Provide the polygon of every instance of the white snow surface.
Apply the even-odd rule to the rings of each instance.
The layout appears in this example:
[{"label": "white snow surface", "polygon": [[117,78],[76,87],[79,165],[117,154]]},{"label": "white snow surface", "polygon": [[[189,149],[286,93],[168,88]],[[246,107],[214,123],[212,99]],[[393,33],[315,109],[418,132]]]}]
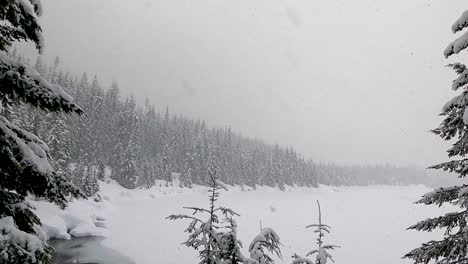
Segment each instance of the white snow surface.
[{"label": "white snow surface", "polygon": [[[316,246],[314,233],[304,226],[317,221],[317,211],[315,203],[317,199],[321,202],[323,219],[333,227],[333,232],[327,235],[325,242],[332,242],[342,247],[332,252],[336,263],[345,263],[352,259],[353,263],[376,264],[412,263],[408,260],[400,260],[403,255],[428,240],[441,238],[442,232],[427,233],[405,230],[420,220],[445,214],[454,208],[418,205],[412,204],[431,189],[424,186],[406,186],[335,187],[323,186],[312,188],[289,187],[284,191],[268,187],[259,187],[254,192],[251,187],[228,186],[230,190],[221,192],[218,202],[220,206],[230,207],[242,215],[236,218],[238,225],[238,238],[248,246],[258,233],[260,223],[273,228],[281,238],[283,258],[275,263],[292,263],[290,256],[294,253],[304,255]],[[161,263],[170,264],[198,263],[197,252],[180,244],[187,239],[187,234],[183,232],[189,223],[185,221],[171,221],[164,219],[171,214],[185,213],[183,206],[208,207],[208,188],[199,186],[190,189],[178,187],[177,183],[167,186],[165,182],[159,181],[156,187],[149,189],[127,190],[114,183],[101,183],[101,195],[104,201],[99,203],[92,201],[75,201],[63,212],[56,207],[44,202],[36,202],[37,211],[49,236],[67,238],[71,235],[107,235],[103,244],[132,259],[139,264]],[[95,221],[106,221],[107,230],[95,227]],[[243,248],[244,255],[248,255],[247,248]],[[369,252],[362,255],[358,252]]]},{"label": "white snow surface", "polygon": [[68,240],[72,237],[97,236],[107,236],[108,230],[102,227],[98,227],[104,225],[107,216],[112,207],[107,201],[99,202],[95,202],[92,200],[76,200],[70,203],[68,207],[64,210],[61,210],[57,205],[44,201],[29,201],[36,209],[36,213],[42,221],[42,229],[45,233],[47,239],[55,238]]}]

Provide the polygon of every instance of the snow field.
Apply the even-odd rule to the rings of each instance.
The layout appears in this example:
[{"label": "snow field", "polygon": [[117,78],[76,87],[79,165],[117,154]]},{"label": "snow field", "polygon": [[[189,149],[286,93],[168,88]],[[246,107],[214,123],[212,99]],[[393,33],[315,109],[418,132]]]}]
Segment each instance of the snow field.
[{"label": "snow field", "polygon": [[[332,227],[332,233],[326,235],[324,242],[342,246],[332,254],[337,263],[385,264],[402,263],[412,263],[408,260],[402,261],[400,257],[426,240],[441,238],[441,232],[431,233],[406,231],[407,227],[423,219],[444,213],[448,208],[431,207],[413,204],[419,197],[430,189],[423,186],[395,187],[385,186],[359,187],[333,187],[321,186],[317,188],[289,188],[284,192],[273,188],[261,187],[254,191],[241,191],[239,187],[232,187],[229,192],[222,191],[218,204],[230,207],[240,214],[238,218],[238,236],[244,245],[244,254],[247,255],[247,248],[251,241],[259,233],[260,223],[264,227],[272,227],[279,234],[283,246],[283,259],[276,263],[290,263],[292,253],[303,255],[315,248],[315,237],[312,231],[304,226],[317,222],[318,213],[315,200],[319,199],[322,206],[323,222]],[[160,186],[149,190],[125,190],[113,184],[103,184],[103,194],[114,207],[108,214],[109,234],[104,244],[131,258],[138,264],[155,263],[175,264],[196,263],[197,253],[181,244],[188,237],[184,232],[188,221],[169,221],[164,218],[171,214],[191,213],[181,207],[187,206],[208,207],[208,195],[206,188],[198,186],[192,189]]]},{"label": "snow field", "polygon": [[[403,263],[412,263],[408,260],[401,260],[401,256],[425,241],[441,238],[442,232],[431,233],[406,231],[407,227],[425,218],[437,216],[446,212],[450,208],[439,208],[413,204],[419,197],[431,189],[424,186],[405,186],[336,187],[322,186],[315,188],[297,188],[289,187],[284,191],[267,187],[259,187],[254,192],[251,187],[230,187],[228,192],[221,190],[219,205],[230,207],[240,214],[238,218],[238,237],[244,244],[243,253],[248,256],[247,247],[260,230],[260,226],[273,228],[281,238],[283,258],[276,263],[291,263],[291,254],[296,253],[303,256],[311,250],[316,248],[314,232],[304,226],[318,222],[317,198],[321,202],[323,223],[331,226],[331,234],[326,234],[324,242],[342,246],[332,253],[336,263],[384,264]],[[154,188],[147,190],[127,190],[114,183],[101,183],[102,202],[95,202],[91,200],[74,200],[64,212],[51,203],[31,201],[43,223],[43,228],[48,238],[69,239],[73,236],[105,236],[104,245],[109,247],[132,259],[139,264],[161,263],[170,264],[197,263],[197,252],[180,244],[188,238],[184,231],[187,226],[188,221],[170,221],[165,219],[169,214],[192,213],[182,207],[187,206],[208,207],[208,192],[206,187],[196,186],[192,189],[180,188],[177,183],[168,186],[160,180]]]}]

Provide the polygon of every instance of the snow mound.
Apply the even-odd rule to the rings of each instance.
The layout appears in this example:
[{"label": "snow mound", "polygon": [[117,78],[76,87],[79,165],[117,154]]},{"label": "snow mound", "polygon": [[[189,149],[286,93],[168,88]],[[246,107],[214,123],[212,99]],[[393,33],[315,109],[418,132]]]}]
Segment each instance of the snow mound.
[{"label": "snow mound", "polygon": [[82,199],[71,202],[65,210],[60,209],[57,205],[44,201],[30,201],[32,205],[36,208],[36,213],[41,220],[43,229],[47,239],[71,239],[71,237],[98,236],[107,236],[108,232],[104,227],[106,226],[105,219],[111,205],[106,201],[96,202],[91,199],[89,200],[80,200]]}]

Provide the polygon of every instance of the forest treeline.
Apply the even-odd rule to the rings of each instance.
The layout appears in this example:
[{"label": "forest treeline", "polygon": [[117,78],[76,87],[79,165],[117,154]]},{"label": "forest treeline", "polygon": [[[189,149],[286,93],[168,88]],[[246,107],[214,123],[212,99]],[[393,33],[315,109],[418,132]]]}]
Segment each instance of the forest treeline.
[{"label": "forest treeline", "polygon": [[[121,95],[119,84],[115,81],[108,87],[104,88],[96,76],[91,78],[85,73],[78,77],[61,70],[58,57],[52,65],[47,65],[39,58],[33,66],[42,76],[50,82],[61,86],[84,111],[86,115],[76,116],[61,115],[36,110],[31,106],[20,105],[11,109],[5,109],[5,115],[15,124],[37,135],[46,142],[50,149],[53,165],[58,172],[67,176],[90,197],[98,190],[98,180],[103,179],[110,168],[112,178],[126,188],[147,187],[153,186],[157,180],[171,181],[173,172],[180,173],[180,184],[185,187],[189,187],[193,184],[205,185],[209,183],[208,169],[217,170],[220,180],[226,183],[252,186],[259,185],[279,186],[281,189],[284,185],[315,186],[319,183],[335,185],[399,184],[420,183],[425,181],[416,169],[404,169],[386,166],[348,168],[332,165],[321,165],[305,159],[292,148],[266,144],[259,140],[250,139],[232,132],[230,128],[209,128],[205,122],[170,113],[167,107],[162,111],[158,111],[147,99],[143,105],[138,105],[134,97]],[[16,52],[12,52],[12,57],[24,61]]]},{"label": "forest treeline", "polygon": [[361,186],[374,185],[409,185],[416,184],[437,185],[442,181],[447,181],[445,175],[433,174],[427,173],[426,170],[415,167],[408,166],[404,167],[400,167],[388,164],[384,165],[365,166],[359,165],[351,165],[347,166],[332,164],[315,164],[315,170],[317,179],[321,184],[337,186],[344,185],[350,186],[357,185]]}]

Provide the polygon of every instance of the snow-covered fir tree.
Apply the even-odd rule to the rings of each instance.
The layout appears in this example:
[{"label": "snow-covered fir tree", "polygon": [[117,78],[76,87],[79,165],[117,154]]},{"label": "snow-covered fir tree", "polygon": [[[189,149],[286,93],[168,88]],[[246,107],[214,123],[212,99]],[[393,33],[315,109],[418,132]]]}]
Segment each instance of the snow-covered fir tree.
[{"label": "snow-covered fir tree", "polygon": [[137,148],[138,148],[135,137],[132,136],[126,148],[122,157],[122,162],[117,173],[116,179],[123,187],[131,189],[135,188],[135,185],[137,181],[138,172],[137,165]]},{"label": "snow-covered fir tree", "polygon": [[137,163],[139,149],[140,149],[139,141],[138,118],[135,112],[135,101],[133,97],[131,97],[126,100],[124,107],[124,111],[120,114],[119,125],[119,129],[120,131],[118,136],[120,141],[115,147],[114,151],[123,151],[120,153],[115,153],[114,157],[118,157],[115,169],[114,168],[113,178],[123,186],[130,189],[134,188],[137,182],[138,170]]},{"label": "snow-covered fir tree", "polygon": [[44,110],[50,112],[82,113],[80,108],[72,102],[71,97],[64,92],[62,88],[47,81],[35,70],[27,65],[9,57],[6,53],[14,41],[32,41],[40,52],[43,46],[41,31],[38,19],[42,12],[42,7],[39,0],[19,1],[0,1],[0,109],[0,174],[0,263],[10,264],[41,263],[45,264],[52,263],[52,249],[47,243],[40,228],[40,220],[34,213],[31,206],[25,201],[25,196],[32,195],[42,197],[63,207],[67,205],[67,196],[81,196],[80,192],[62,175],[56,173],[52,167],[49,158],[49,148],[40,138],[9,121],[5,115],[5,109],[9,109],[22,104],[35,107],[34,111]]},{"label": "snow-covered fir tree", "polygon": [[79,160],[77,163],[73,164],[73,166],[71,176],[71,180],[74,185],[82,190],[84,189],[84,180],[86,176],[86,171],[87,169],[84,161],[83,160]]},{"label": "snow-covered fir tree", "polygon": [[46,138],[46,142],[50,150],[50,155],[53,157],[52,164],[57,173],[62,175],[69,176],[70,174],[69,166],[71,159],[70,147],[72,146],[71,138],[70,134],[70,130],[65,117],[57,114],[58,113],[48,113],[48,134]]},{"label": "snow-covered fir tree", "polygon": [[[442,216],[424,220],[408,228],[420,231],[431,231],[435,229],[444,229],[444,237],[440,240],[434,240],[424,243],[403,257],[413,259],[415,263],[428,263],[432,261],[443,264],[456,263],[468,263],[468,229],[467,225],[468,211],[468,184],[445,188],[439,188],[423,196],[417,203],[428,205],[436,205],[451,204],[459,207],[459,211],[448,213]],[[451,148],[447,151],[450,161],[430,167],[434,169],[441,169],[458,174],[461,179],[468,174],[468,159],[464,158],[468,153],[468,69],[466,65],[461,63],[453,63],[448,66],[453,69],[457,75],[451,86],[454,91],[460,91],[460,93],[444,105],[441,114],[445,117],[441,124],[431,132],[446,140],[455,140]],[[443,55],[447,58],[464,50],[468,47],[468,31],[466,31],[448,46]],[[453,34],[468,28],[468,11],[465,11],[455,22],[452,26]],[[458,156],[463,159],[452,159]]]},{"label": "snow-covered fir tree", "polygon": [[[210,187],[209,194],[210,208],[186,207],[185,208],[193,211],[193,215],[171,215],[166,218],[171,220],[186,219],[190,220],[189,227],[184,231],[189,233],[189,239],[182,244],[199,251],[200,263],[223,264],[270,264],[274,263],[273,259],[266,252],[272,253],[281,258],[281,254],[279,237],[275,231],[271,228],[261,228],[260,232],[251,242],[248,249],[250,257],[244,256],[242,252],[242,243],[237,236],[237,223],[233,217],[240,216],[229,208],[214,205],[219,196],[219,190],[226,189],[225,184],[219,181],[219,176],[209,170],[209,174],[211,182]],[[196,217],[200,214],[205,214],[206,218]]]},{"label": "snow-covered fir tree", "polygon": [[[210,182],[209,208],[187,207],[185,208],[193,211],[193,215],[171,215],[166,218],[171,220],[186,219],[190,220],[189,226],[185,231],[189,233],[189,238],[184,243],[187,247],[191,247],[199,251],[200,264],[216,264],[221,263],[232,264],[245,262],[229,262],[233,260],[237,261],[245,258],[240,255],[239,246],[236,233],[236,224],[232,217],[239,215],[231,209],[215,205],[219,195],[219,190],[224,189],[224,184],[220,182],[216,172],[209,171]],[[223,219],[229,223],[228,227],[222,225]],[[199,213],[207,216],[205,218],[197,217]],[[226,233],[226,227],[228,230]]]},{"label": "snow-covered fir tree", "polygon": [[83,185],[81,188],[83,192],[87,197],[91,197],[95,195],[98,191],[99,190],[99,186],[97,176],[97,167],[93,166],[86,166],[84,171],[83,180]]},{"label": "snow-covered fir tree", "polygon": [[242,254],[241,250],[242,246],[242,242],[237,238],[237,223],[233,217],[227,217],[224,221],[228,225],[224,228],[226,229],[220,236],[219,242],[220,246],[220,259],[219,263],[228,264],[246,263],[250,263],[246,257]]},{"label": "snow-covered fir tree", "polygon": [[[331,227],[327,225],[322,223],[321,210],[319,201],[317,201],[319,216],[318,220],[318,224],[312,224],[305,227],[308,228],[315,228],[314,233],[318,234],[317,235],[316,244],[317,244],[317,248],[311,251],[307,254],[305,258],[297,254],[292,255],[293,260],[292,263],[295,264],[326,264],[330,259],[333,263],[334,261],[329,251],[339,247],[331,244],[324,244],[323,238],[325,235],[325,233],[330,233]],[[315,262],[306,257],[315,255]]]},{"label": "snow-covered fir tree", "polygon": [[269,252],[276,255],[277,257],[282,258],[280,246],[281,246],[280,239],[277,233],[271,228],[265,227],[267,228],[261,228],[260,233],[254,238],[250,244],[248,249],[250,254],[250,258],[256,262],[254,263],[263,264],[273,264],[274,262],[273,258],[267,254]]},{"label": "snow-covered fir tree", "polygon": [[168,181],[166,182],[170,182],[171,180],[171,172],[172,172],[170,160],[170,155],[171,151],[169,143],[166,143],[164,146],[162,155],[161,164],[162,175],[162,179]]},{"label": "snow-covered fir tree", "polygon": [[96,170],[96,179],[102,181],[104,181],[106,177],[106,167],[102,160],[100,161],[97,166]]},{"label": "snow-covered fir tree", "polygon": [[185,163],[183,171],[181,180],[181,184],[186,187],[190,187],[192,186],[192,182],[194,167],[194,159],[191,152],[187,152],[186,154]]}]

